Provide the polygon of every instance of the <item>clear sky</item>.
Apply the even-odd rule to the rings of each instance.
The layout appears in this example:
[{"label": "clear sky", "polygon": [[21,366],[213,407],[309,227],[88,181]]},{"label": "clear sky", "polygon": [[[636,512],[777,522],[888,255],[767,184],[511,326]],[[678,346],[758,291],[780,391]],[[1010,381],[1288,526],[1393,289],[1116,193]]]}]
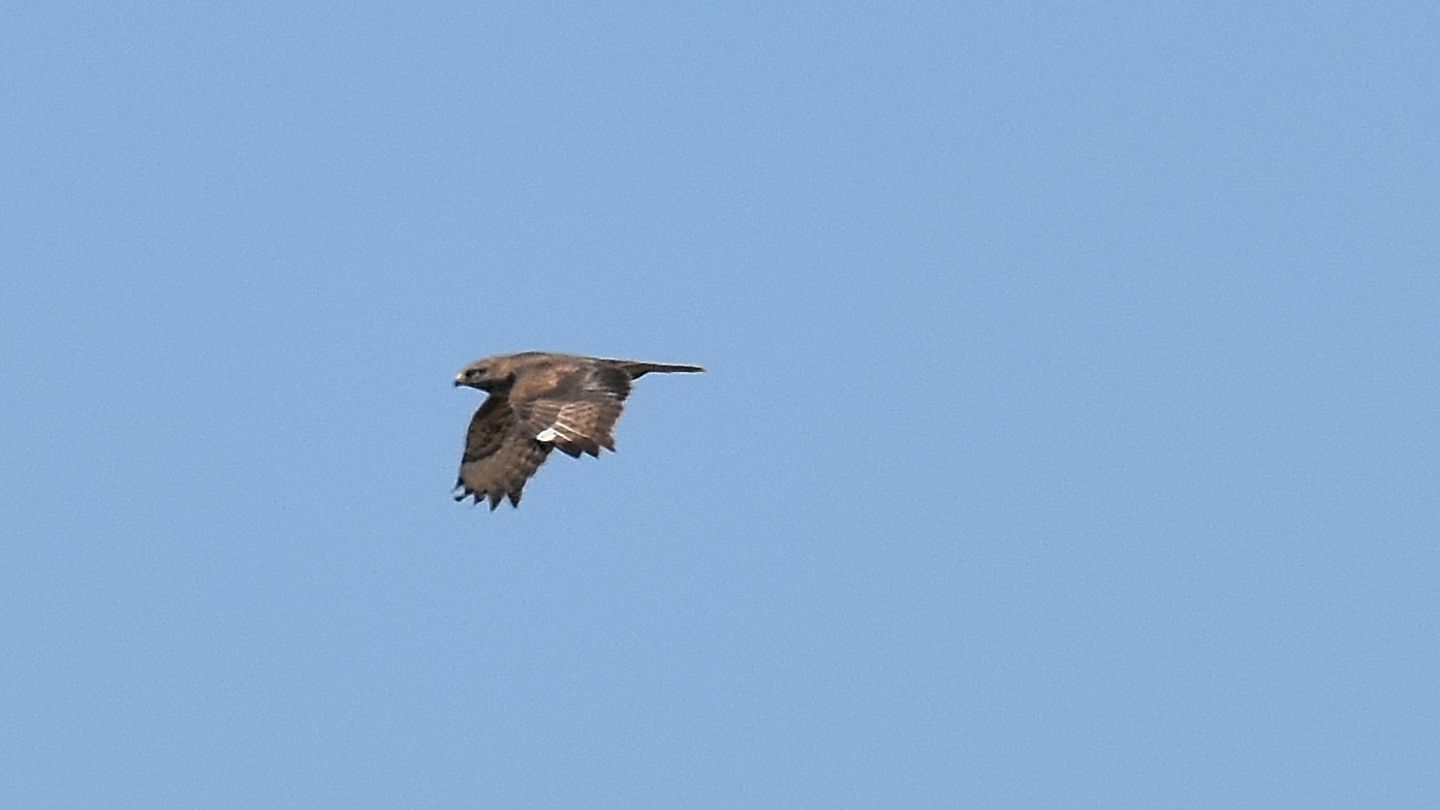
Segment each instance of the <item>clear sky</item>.
[{"label": "clear sky", "polygon": [[[1434,3],[287,3],[28,3],[9,8],[0,40],[0,806],[19,808],[764,807],[1440,807],[1440,327],[1440,11]],[[707,365],[708,374],[639,380],[611,456],[548,461],[517,510],[486,511],[449,500],[465,426],[481,395],[449,384],[458,367],[484,354],[541,349]]]}]

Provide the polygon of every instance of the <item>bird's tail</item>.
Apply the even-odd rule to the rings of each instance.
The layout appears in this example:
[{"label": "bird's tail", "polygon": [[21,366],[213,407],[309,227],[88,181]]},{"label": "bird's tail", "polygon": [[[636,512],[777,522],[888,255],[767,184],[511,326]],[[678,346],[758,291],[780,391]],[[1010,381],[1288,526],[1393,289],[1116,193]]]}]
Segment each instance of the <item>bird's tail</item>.
[{"label": "bird's tail", "polygon": [[678,364],[666,364],[619,360],[611,360],[630,375],[633,380],[647,373],[653,372],[670,373],[674,372],[689,373],[704,372],[703,368],[699,366]]}]

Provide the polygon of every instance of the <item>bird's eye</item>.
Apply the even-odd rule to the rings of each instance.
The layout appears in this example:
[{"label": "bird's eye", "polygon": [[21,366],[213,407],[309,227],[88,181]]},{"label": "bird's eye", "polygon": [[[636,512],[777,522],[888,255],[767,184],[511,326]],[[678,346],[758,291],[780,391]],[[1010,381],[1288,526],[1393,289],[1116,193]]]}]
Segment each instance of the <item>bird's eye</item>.
[{"label": "bird's eye", "polygon": [[484,371],[483,368],[472,368],[467,372],[467,376],[474,378],[483,376]]}]

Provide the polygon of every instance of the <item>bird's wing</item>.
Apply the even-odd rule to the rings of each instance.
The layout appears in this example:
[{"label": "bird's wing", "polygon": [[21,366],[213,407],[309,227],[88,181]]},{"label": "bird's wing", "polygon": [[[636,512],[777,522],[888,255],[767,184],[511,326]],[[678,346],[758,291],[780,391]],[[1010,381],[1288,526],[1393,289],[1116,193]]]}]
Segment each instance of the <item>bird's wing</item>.
[{"label": "bird's wing", "polygon": [[507,398],[491,394],[474,414],[470,423],[456,486],[462,490],[455,500],[472,497],[476,503],[488,496],[491,511],[507,496],[513,506],[518,506],[525,483],[542,464],[551,449],[549,445],[535,440],[532,434],[519,430],[515,412]]},{"label": "bird's wing", "polygon": [[579,364],[574,370],[559,377],[553,386],[531,398],[519,400],[514,404],[522,435],[558,449],[574,458],[583,452],[597,457],[601,447],[614,451],[613,430],[630,390],[630,375],[623,370],[609,363],[596,361]]}]

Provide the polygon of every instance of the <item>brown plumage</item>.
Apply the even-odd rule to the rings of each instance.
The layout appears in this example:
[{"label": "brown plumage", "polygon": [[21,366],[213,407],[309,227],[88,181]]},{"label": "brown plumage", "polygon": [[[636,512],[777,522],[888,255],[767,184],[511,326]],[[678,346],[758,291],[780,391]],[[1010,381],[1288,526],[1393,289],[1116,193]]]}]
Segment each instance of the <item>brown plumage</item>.
[{"label": "brown plumage", "polygon": [[462,490],[455,500],[472,497],[476,503],[487,497],[492,512],[505,497],[517,507],[525,484],[555,448],[575,458],[584,453],[597,457],[602,447],[614,452],[613,430],[633,381],[649,372],[702,372],[699,366],[652,363],[539,352],[526,352],[482,359],[466,366],[457,375],[453,384],[485,390],[490,394],[471,419],[456,487]]}]

